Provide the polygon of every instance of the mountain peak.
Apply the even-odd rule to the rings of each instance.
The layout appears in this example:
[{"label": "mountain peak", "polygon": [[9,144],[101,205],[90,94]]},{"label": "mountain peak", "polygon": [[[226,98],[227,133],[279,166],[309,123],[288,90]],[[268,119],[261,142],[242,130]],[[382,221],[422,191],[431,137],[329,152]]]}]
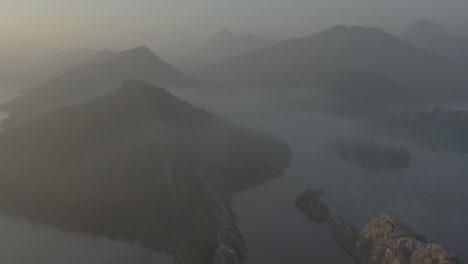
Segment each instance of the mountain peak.
[{"label": "mountain peak", "polygon": [[324,41],[330,41],[334,43],[340,43],[347,44],[344,42],[361,43],[365,43],[369,41],[377,42],[388,41],[395,39],[394,36],[380,29],[376,28],[372,28],[357,26],[347,27],[349,26],[337,26],[330,28],[308,38],[306,39],[321,39]]},{"label": "mountain peak", "polygon": [[378,28],[373,28],[358,26],[345,26],[342,25],[338,26],[332,27],[322,32],[323,33],[335,34],[352,33],[356,33],[377,34],[375,33],[384,34],[389,34],[384,31]]},{"label": "mountain peak", "polygon": [[235,34],[230,30],[226,28],[224,28],[224,29],[218,32],[215,36],[216,37],[222,38],[235,36]]},{"label": "mountain peak", "polygon": [[436,23],[426,19],[421,19],[414,23],[412,27],[406,32],[403,34],[403,38],[407,39],[412,38],[420,38],[429,39],[440,36],[447,35],[447,32],[444,30],[437,24]]},{"label": "mountain peak", "polygon": [[159,57],[150,49],[146,46],[144,45],[133,49],[129,49],[124,51],[120,53],[121,56],[138,57],[155,58],[159,59]]}]

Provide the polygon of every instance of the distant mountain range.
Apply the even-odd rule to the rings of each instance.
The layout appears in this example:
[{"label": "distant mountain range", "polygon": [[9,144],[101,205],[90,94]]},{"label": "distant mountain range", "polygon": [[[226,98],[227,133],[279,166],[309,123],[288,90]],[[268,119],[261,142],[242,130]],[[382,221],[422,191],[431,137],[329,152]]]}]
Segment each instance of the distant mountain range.
[{"label": "distant mountain range", "polygon": [[217,63],[227,58],[270,45],[274,43],[274,41],[261,37],[249,34],[243,35],[237,35],[228,29],[224,29],[205,42],[200,48],[194,51],[189,55],[179,61],[177,65],[182,68],[195,69],[201,66]]},{"label": "distant mountain range", "polygon": [[437,24],[431,21],[423,19],[416,22],[409,30],[402,34],[401,38],[411,44],[432,53],[463,61],[468,63],[468,36],[450,34]]},{"label": "distant mountain range", "polygon": [[9,84],[22,86],[27,90],[40,83],[42,83],[58,75],[73,69],[91,61],[98,61],[115,55],[119,52],[111,50],[102,50],[102,51],[91,49],[73,49],[54,53],[46,56],[28,56],[25,54],[17,54],[8,60],[8,63],[0,62],[0,82],[9,83]]},{"label": "distant mountain range", "polygon": [[178,99],[164,89],[133,79],[121,87],[92,100],[52,111],[20,125],[8,128],[0,134],[0,205],[2,211],[68,230],[88,233],[93,235],[138,242],[154,250],[161,250],[174,254],[180,264],[227,263],[225,258],[245,259],[246,249],[225,196],[262,184],[266,181],[281,175],[289,163],[291,154],[288,145],[269,135],[257,133],[228,123],[214,115]]},{"label": "distant mountain range", "polygon": [[[370,28],[337,26],[307,38],[287,40],[230,58],[224,61],[205,68],[199,78],[215,80],[222,83],[249,85],[261,85],[285,87],[323,85],[316,81],[324,74],[335,74],[335,80],[340,78],[341,72],[355,71],[361,74],[366,73],[392,81],[401,86],[416,90],[425,96],[438,96],[449,93],[453,95],[464,92],[468,84],[467,68],[449,59],[435,55],[417,48],[394,36],[379,29]],[[359,84],[349,83],[347,89],[356,88]]]},{"label": "distant mountain range", "polygon": [[63,106],[93,98],[117,87],[124,81],[134,78],[138,78],[151,83],[161,85],[172,87],[177,86],[194,85],[198,83],[182,72],[162,60],[152,52],[148,47],[143,46],[138,48],[124,51],[117,54],[107,50],[102,51],[97,53],[84,64],[70,71],[64,73],[52,79],[37,87],[30,89],[23,95],[6,104],[0,106],[0,110],[11,113],[11,122],[20,122],[31,118],[40,113],[46,112],[57,108]]}]

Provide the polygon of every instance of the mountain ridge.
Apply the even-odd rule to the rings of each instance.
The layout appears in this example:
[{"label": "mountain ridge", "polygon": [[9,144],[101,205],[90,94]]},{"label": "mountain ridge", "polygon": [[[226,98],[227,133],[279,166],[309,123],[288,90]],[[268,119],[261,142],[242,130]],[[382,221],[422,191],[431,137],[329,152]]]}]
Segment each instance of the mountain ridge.
[{"label": "mountain ridge", "polygon": [[378,74],[412,89],[417,89],[422,93],[432,94],[445,92],[446,83],[454,83],[452,91],[462,92],[468,81],[464,73],[465,68],[459,64],[443,57],[431,54],[415,47],[382,30],[373,28],[336,26],[309,37],[284,41],[230,58],[220,63],[207,67],[203,73],[198,76],[202,79],[210,79],[223,83],[232,83],[252,85],[301,86],[314,84],[316,76],[324,73],[350,69]]},{"label": "mountain ridge", "polygon": [[222,61],[227,58],[270,45],[274,43],[274,41],[261,37],[250,34],[239,35],[235,34],[227,28],[220,31],[203,43],[200,47],[184,58],[181,59],[178,63],[179,67],[186,68],[190,71],[196,70],[201,66],[213,64]]},{"label": "mountain ridge", "polygon": [[84,232],[94,235],[140,243],[149,248],[169,252],[182,264],[225,263],[233,264],[244,263],[247,249],[235,222],[227,197],[248,188],[256,187],[267,181],[280,176],[289,163],[291,153],[287,144],[269,135],[255,132],[229,123],[174,96],[166,90],[138,80],[132,80],[124,83],[121,87],[94,99],[48,112],[22,124],[8,128],[0,134],[0,176],[0,207],[4,212],[70,231]]},{"label": "mountain ridge", "polygon": [[400,37],[400,38],[411,44],[434,54],[457,60],[467,64],[468,61],[468,36],[452,34],[444,30],[441,26],[434,22],[424,19],[416,21],[406,32],[404,32]]},{"label": "mountain ridge", "polygon": [[57,108],[93,98],[113,89],[126,80],[136,78],[155,84],[173,87],[174,86],[181,86],[196,85],[199,83],[161,59],[148,48],[144,46],[137,47],[139,48],[127,50],[109,58],[104,58],[104,60],[82,65],[81,66],[52,79],[36,88],[6,104],[1,105],[0,109],[11,114],[11,120],[7,120],[10,124],[25,121],[32,118],[38,114],[53,110]]}]

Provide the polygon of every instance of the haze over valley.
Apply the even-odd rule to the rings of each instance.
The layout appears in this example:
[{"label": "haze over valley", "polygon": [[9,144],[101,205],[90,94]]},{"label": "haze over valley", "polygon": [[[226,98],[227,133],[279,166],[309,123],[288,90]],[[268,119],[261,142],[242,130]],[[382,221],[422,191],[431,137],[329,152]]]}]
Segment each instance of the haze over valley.
[{"label": "haze over valley", "polygon": [[283,1],[263,0],[227,2],[213,1],[53,1],[6,1],[0,9],[4,22],[0,25],[0,184],[0,262],[16,264],[129,264],[281,264],[285,263],[432,264],[468,263],[468,194],[468,42],[468,3],[457,1],[397,1],[343,0]]}]

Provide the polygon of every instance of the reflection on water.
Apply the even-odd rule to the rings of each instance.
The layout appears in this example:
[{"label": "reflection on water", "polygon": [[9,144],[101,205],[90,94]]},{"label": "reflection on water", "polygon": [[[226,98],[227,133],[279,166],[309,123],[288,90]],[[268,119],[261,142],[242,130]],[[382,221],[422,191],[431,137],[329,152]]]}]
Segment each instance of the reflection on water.
[{"label": "reflection on water", "polygon": [[4,215],[0,215],[0,263],[17,264],[105,264],[126,264],[130,263],[149,264],[174,264],[172,257],[162,253],[157,254],[148,249],[143,248],[140,244],[132,244],[119,241],[114,241],[104,238],[97,238],[80,234],[64,232],[52,227],[47,227]]}]

